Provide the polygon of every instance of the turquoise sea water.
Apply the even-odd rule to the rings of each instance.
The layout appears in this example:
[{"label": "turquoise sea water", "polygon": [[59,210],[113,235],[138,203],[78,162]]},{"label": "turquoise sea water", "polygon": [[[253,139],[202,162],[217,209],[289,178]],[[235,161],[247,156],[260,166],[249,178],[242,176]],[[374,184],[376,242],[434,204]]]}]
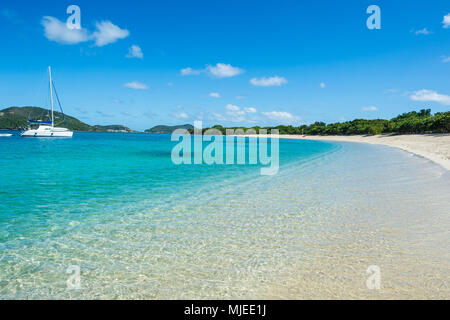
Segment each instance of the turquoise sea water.
[{"label": "turquoise sea water", "polygon": [[[170,142],[170,135],[147,134],[75,133],[72,139],[19,138],[16,132],[14,137],[0,139],[0,298],[42,299],[51,298],[148,298],[159,299],[194,298],[273,298],[348,297],[352,298],[441,297],[449,295],[449,210],[450,179],[443,169],[427,160],[391,148],[354,144],[291,140],[280,140],[280,170],[276,176],[261,176],[258,165],[173,165],[170,153],[176,142]],[[369,265],[380,265],[384,281],[382,290],[374,292],[365,287],[366,270]],[[72,265],[79,266],[81,271],[81,290],[67,289],[67,268]]]}]

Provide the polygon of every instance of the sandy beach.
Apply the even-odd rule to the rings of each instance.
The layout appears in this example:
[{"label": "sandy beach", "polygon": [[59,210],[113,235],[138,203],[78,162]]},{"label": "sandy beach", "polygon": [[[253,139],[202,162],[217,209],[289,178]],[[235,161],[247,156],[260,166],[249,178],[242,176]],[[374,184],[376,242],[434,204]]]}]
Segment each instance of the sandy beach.
[{"label": "sandy beach", "polygon": [[384,145],[401,149],[408,152],[424,157],[440,165],[450,171],[450,134],[423,134],[421,135],[387,135],[365,136],[361,135],[353,136],[320,136],[298,135],[279,135],[279,139],[295,139],[306,140],[329,141],[352,142]]}]

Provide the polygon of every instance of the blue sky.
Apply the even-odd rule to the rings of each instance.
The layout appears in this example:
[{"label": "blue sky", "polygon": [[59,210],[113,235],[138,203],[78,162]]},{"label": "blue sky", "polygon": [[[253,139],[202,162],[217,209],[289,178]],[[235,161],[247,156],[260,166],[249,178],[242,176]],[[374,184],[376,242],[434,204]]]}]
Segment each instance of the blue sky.
[{"label": "blue sky", "polygon": [[[123,124],[135,129],[142,130],[158,124],[179,124],[202,120],[205,126],[219,123],[225,125],[254,125],[299,124],[317,121],[333,122],[362,118],[389,118],[401,113],[426,107],[432,108],[434,112],[450,110],[450,4],[449,0],[415,1],[249,1],[242,0],[174,1],[15,1],[3,0],[0,5],[0,107],[33,105],[48,106],[45,82],[47,65],[52,65],[56,86],[66,112],[90,124]],[[77,4],[81,10],[81,30],[71,30],[66,28],[67,6]],[[381,30],[369,30],[366,25],[368,5],[377,4],[381,10]]]}]

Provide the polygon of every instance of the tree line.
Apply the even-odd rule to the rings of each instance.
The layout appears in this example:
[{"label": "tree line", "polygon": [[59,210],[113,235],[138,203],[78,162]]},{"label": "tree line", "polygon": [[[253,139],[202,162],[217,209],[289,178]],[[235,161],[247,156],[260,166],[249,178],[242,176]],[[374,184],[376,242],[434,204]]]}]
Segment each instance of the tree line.
[{"label": "tree line", "polygon": [[[295,126],[289,125],[281,125],[273,127],[263,127],[255,126],[250,128],[242,127],[224,127],[220,125],[216,125],[211,128],[220,130],[225,136],[227,128],[235,130],[240,129],[247,130],[253,128],[257,134],[262,129],[269,130],[274,129],[278,129],[280,134],[293,135],[360,135],[399,134],[413,134],[436,133],[450,133],[450,112],[443,112],[432,114],[430,109],[424,109],[417,112],[415,111],[402,114],[390,120],[378,119],[373,120],[357,119],[351,121],[327,124],[323,122],[318,122],[308,125]],[[204,128],[204,132],[210,128]],[[192,129],[188,130],[193,133]]]}]

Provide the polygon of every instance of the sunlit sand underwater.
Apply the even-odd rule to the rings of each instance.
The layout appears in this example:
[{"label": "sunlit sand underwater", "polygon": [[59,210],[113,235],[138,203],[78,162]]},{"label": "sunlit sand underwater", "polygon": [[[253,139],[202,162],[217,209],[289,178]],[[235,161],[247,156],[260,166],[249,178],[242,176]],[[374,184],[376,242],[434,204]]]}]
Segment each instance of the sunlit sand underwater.
[{"label": "sunlit sand underwater", "polygon": [[[450,270],[450,173],[430,161],[395,149],[373,145],[292,140],[280,141],[280,170],[276,176],[261,176],[257,165],[188,165],[176,166],[171,162],[170,153],[174,144],[167,135],[76,133],[72,140],[23,139],[16,137],[0,142],[0,299],[307,299],[314,298],[336,299],[450,298]],[[79,290],[69,289],[66,282],[70,275],[66,271],[72,264],[81,268],[81,286]],[[368,266],[380,267],[380,290],[369,289],[366,284]]]}]

